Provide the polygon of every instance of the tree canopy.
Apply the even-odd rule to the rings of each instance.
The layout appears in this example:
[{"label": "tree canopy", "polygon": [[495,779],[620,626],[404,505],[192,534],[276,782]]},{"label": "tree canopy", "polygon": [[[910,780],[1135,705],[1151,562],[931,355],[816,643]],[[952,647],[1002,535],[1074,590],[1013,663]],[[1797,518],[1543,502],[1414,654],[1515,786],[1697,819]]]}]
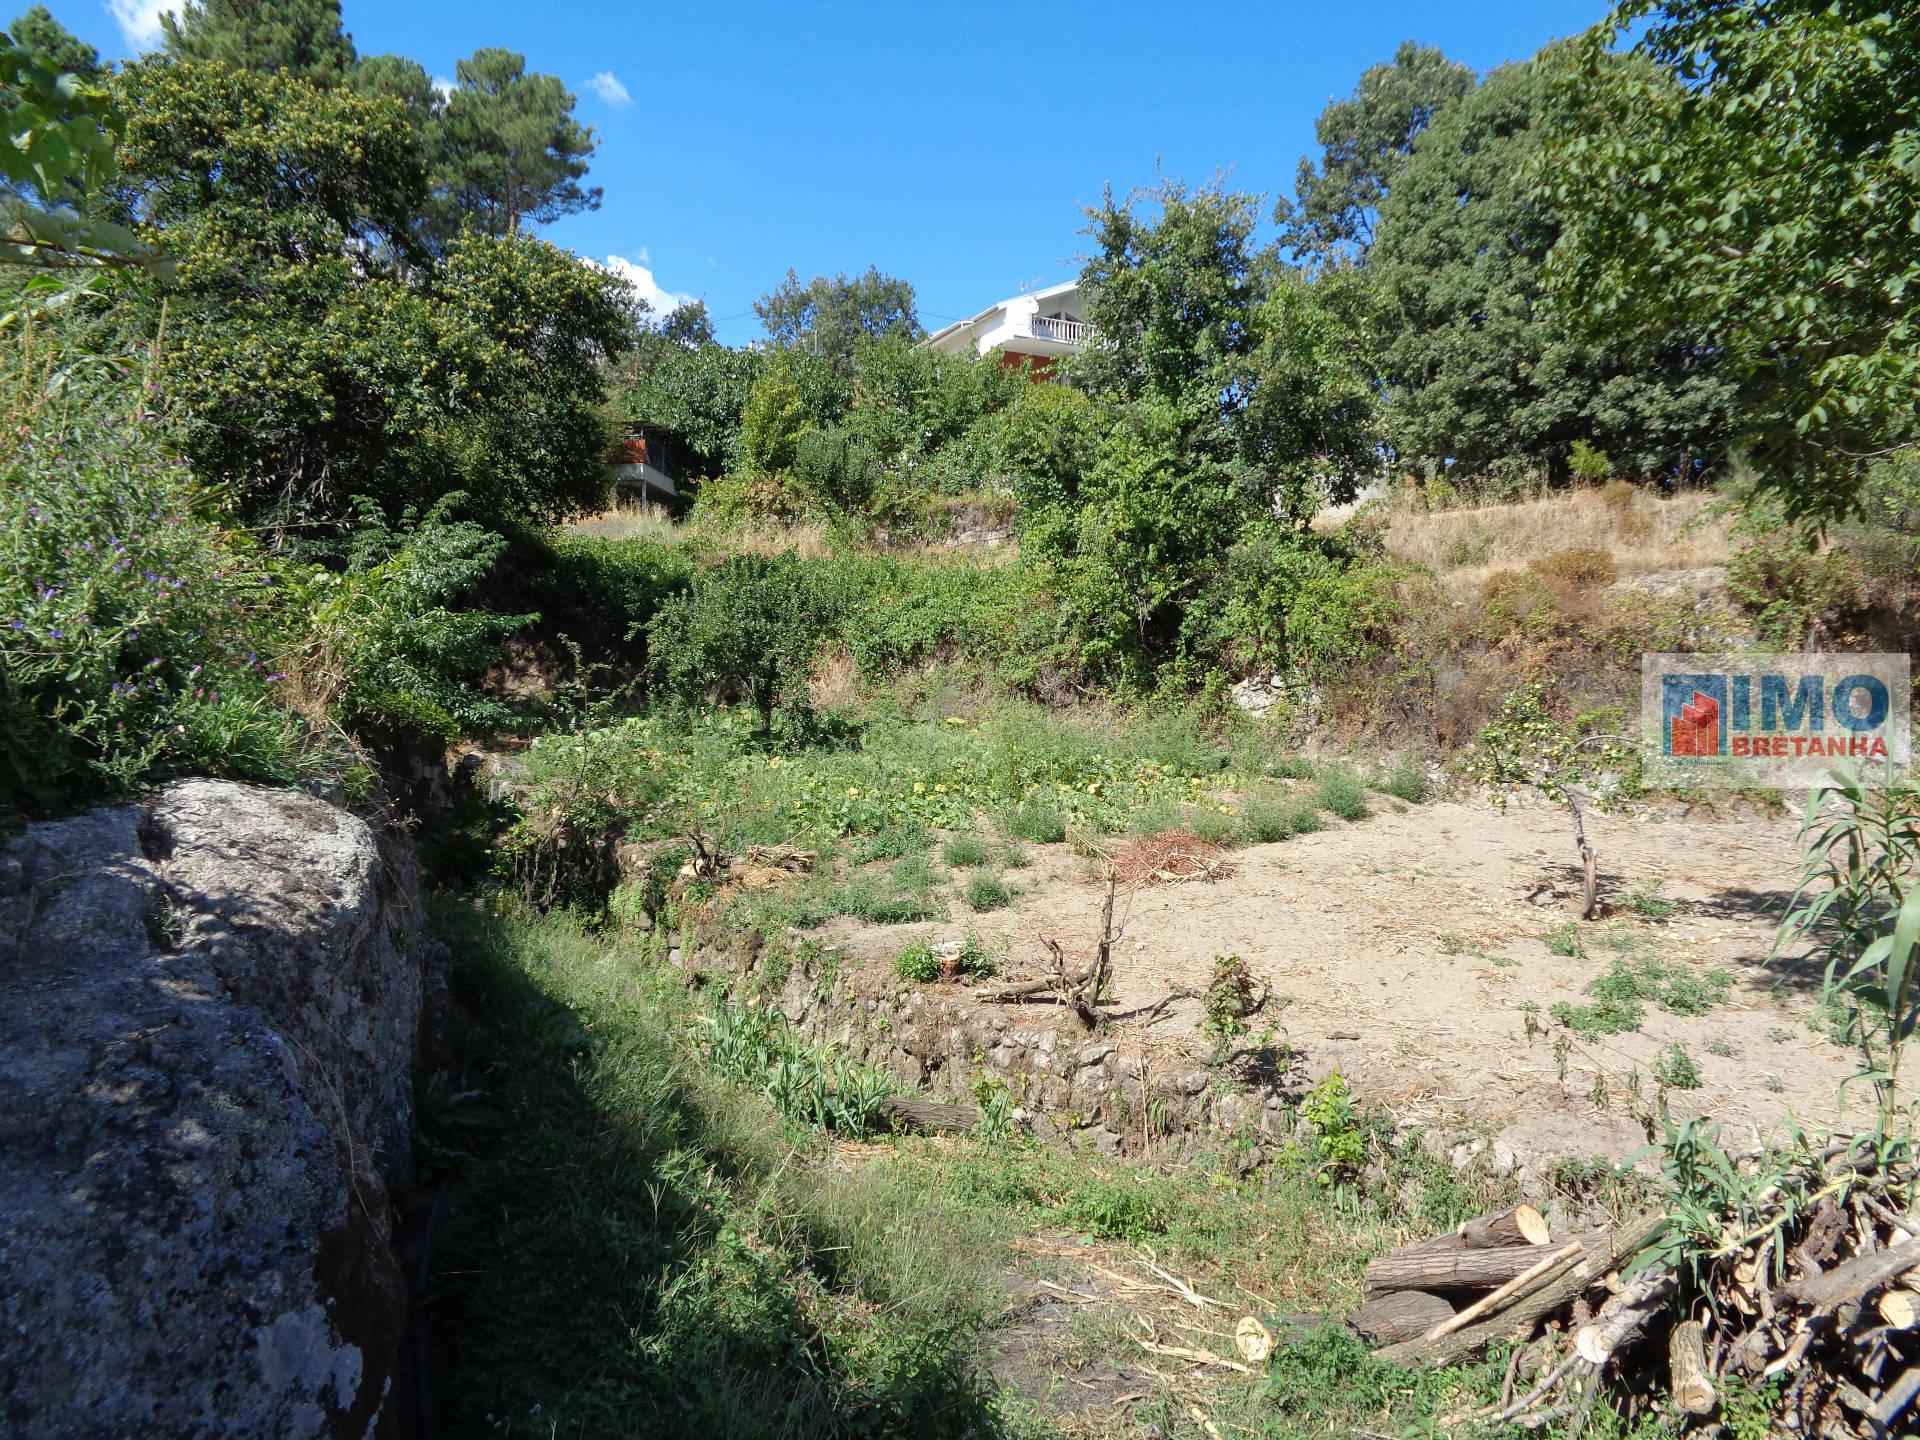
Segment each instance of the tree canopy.
[{"label": "tree canopy", "polygon": [[44,5],[35,5],[14,20],[6,29],[16,45],[35,53],[41,61],[58,73],[69,73],[89,81],[97,81],[102,73],[98,51],[69,32]]},{"label": "tree canopy", "polygon": [[270,73],[283,68],[325,84],[343,80],[356,60],[351,38],[343,31],[340,0],[188,0],[177,9],[160,15],[167,52],[183,60],[221,63],[232,67]]},{"label": "tree canopy", "polygon": [[1304,156],[1299,163],[1295,198],[1279,200],[1274,217],[1289,248],[1302,259],[1323,263],[1339,259],[1363,261],[1374,240],[1380,211],[1396,177],[1411,155],[1417,139],[1443,108],[1469,92],[1476,82],[1472,69],[1448,60],[1438,48],[1403,42],[1392,61],[1367,68],[1351,97],[1331,102],[1316,120],[1316,138],[1323,150],[1319,165]]},{"label": "tree canopy", "polygon": [[1562,213],[1535,188],[1543,112],[1559,72],[1544,59],[1504,67],[1442,111],[1421,134],[1386,200],[1368,268],[1383,313],[1377,363],[1386,388],[1385,439],[1402,458],[1447,462],[1470,475],[1513,464],[1563,479],[1570,445],[1582,439],[1607,452],[1629,475],[1690,477],[1724,459],[1730,433],[1733,390],[1689,337],[1660,330],[1625,335],[1577,333],[1542,294],[1541,267],[1559,232]]},{"label": "tree canopy", "polygon": [[412,229],[426,197],[426,169],[413,127],[399,102],[316,85],[289,72],[260,74],[211,63],[137,63],[117,83],[129,117],[121,153],[133,214],[180,262],[179,288],[170,295],[159,384],[185,420],[188,452],[202,476],[232,485],[255,513],[309,527],[341,522],[364,495],[393,513],[456,489],[489,503],[496,523],[555,518],[597,502],[606,432],[598,414],[600,359],[626,343],[625,283],[535,240],[464,234],[435,266],[418,248]]},{"label": "tree canopy", "polygon": [[799,348],[830,359],[843,370],[850,369],[860,346],[892,335],[916,340],[924,333],[918,321],[914,286],[871,266],[859,276],[816,276],[804,283],[791,268],[782,283],[753,305],[776,348]]},{"label": "tree canopy", "polygon": [[[1629,0],[1564,56],[1568,80],[1542,172],[1565,222],[1550,269],[1555,290],[1588,333],[1693,331],[1745,388],[1740,429],[1765,484],[1797,515],[1836,515],[1854,503],[1862,458],[1914,444],[1920,432],[1920,104],[1920,7],[1908,0]],[[1624,35],[1643,65],[1620,66],[1612,49]]]},{"label": "tree canopy", "polygon": [[441,129],[440,178],[462,214],[493,236],[518,231],[523,221],[547,223],[564,216],[599,207],[602,190],[579,185],[597,144],[593,130],[572,118],[575,99],[556,77],[526,71],[524,56],[499,48],[484,48],[456,65],[458,86],[447,99]]}]

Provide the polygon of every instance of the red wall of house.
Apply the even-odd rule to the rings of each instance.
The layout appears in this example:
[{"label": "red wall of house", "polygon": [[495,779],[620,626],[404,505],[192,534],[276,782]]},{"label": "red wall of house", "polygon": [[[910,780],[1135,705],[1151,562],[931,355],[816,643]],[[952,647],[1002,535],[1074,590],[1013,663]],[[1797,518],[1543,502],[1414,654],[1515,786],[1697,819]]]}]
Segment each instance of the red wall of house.
[{"label": "red wall of house", "polygon": [[998,352],[1001,367],[1012,370],[1026,370],[1029,381],[1050,381],[1058,364],[1058,357],[1024,355],[1002,350]]}]

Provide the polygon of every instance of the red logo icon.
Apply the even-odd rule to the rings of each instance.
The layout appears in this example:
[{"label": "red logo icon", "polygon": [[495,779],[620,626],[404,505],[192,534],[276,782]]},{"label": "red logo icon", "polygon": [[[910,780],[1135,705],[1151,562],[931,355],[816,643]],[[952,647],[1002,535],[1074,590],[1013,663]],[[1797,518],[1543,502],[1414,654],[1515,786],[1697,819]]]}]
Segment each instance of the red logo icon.
[{"label": "red logo icon", "polygon": [[1682,706],[1679,713],[1671,718],[1669,753],[1674,756],[1716,756],[1720,753],[1719,706],[1714,698],[1696,690],[1691,701]]}]

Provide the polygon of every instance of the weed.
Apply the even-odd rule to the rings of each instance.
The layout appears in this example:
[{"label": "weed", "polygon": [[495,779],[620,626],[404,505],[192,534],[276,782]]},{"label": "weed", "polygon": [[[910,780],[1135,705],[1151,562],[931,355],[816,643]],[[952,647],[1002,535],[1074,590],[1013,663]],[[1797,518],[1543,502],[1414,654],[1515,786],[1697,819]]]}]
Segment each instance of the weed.
[{"label": "weed", "polygon": [[940,961],[929,942],[918,938],[900,951],[895,960],[895,971],[902,979],[915,983],[926,983],[938,979],[940,972]]},{"label": "weed", "polygon": [[1637,1002],[1629,998],[1602,1000],[1592,1004],[1578,1005],[1571,1002],[1558,1002],[1549,1009],[1550,1016],[1578,1035],[1589,1038],[1637,1031],[1643,1022],[1643,1011]]},{"label": "weed", "polygon": [[1577,1033],[1590,1036],[1622,1033],[1639,1029],[1643,1019],[1642,1002],[1651,1001],[1670,1014],[1699,1016],[1725,1002],[1732,988],[1732,975],[1719,968],[1700,973],[1685,970],[1652,956],[1619,956],[1607,972],[1586,987],[1596,1004],[1578,1006],[1563,1002],[1553,1007],[1552,1015]]},{"label": "weed", "polygon": [[1782,1077],[1776,1074],[1769,1073],[1765,1078],[1765,1087],[1770,1093],[1779,1094],[1784,1093],[1785,1087]]},{"label": "weed", "polygon": [[1584,941],[1579,924],[1569,920],[1540,938],[1550,953],[1568,958],[1583,958],[1586,953]]},{"label": "weed", "polygon": [[1066,816],[1060,807],[1048,799],[1035,799],[1014,806],[1001,813],[1000,824],[1007,833],[1019,839],[1039,844],[1060,843],[1066,838]]},{"label": "weed", "polygon": [[931,836],[926,826],[917,820],[908,818],[891,822],[870,834],[858,837],[848,848],[849,858],[855,863],[923,857],[931,846]]},{"label": "weed", "polygon": [[1212,980],[1205,994],[1203,1031],[1221,1045],[1246,1031],[1246,1018],[1252,1013],[1255,998],[1253,978],[1245,961],[1239,955],[1216,955],[1213,960]]},{"label": "weed", "polygon": [[942,858],[949,867],[957,869],[976,867],[986,863],[990,852],[984,841],[973,835],[962,835],[949,840],[942,849]]},{"label": "weed", "polygon": [[1438,940],[1438,948],[1443,955],[1456,955],[1464,952],[1467,948],[1463,939],[1456,933],[1448,932],[1442,934]]},{"label": "weed", "polygon": [[1430,783],[1424,767],[1410,757],[1396,763],[1374,784],[1376,790],[1413,804],[1424,803],[1430,793]]},{"label": "weed", "polygon": [[1699,1088],[1702,1083],[1702,1075],[1697,1063],[1682,1044],[1673,1043],[1662,1050],[1652,1069],[1653,1078],[1661,1085],[1669,1089],[1690,1090]]},{"label": "weed", "polygon": [[1314,803],[1321,809],[1349,821],[1356,821],[1366,816],[1368,809],[1366,787],[1356,774],[1343,767],[1333,767],[1324,772],[1314,793]]},{"label": "weed", "polygon": [[1652,919],[1665,919],[1676,913],[1680,909],[1679,902],[1659,896],[1661,882],[1655,881],[1647,885],[1635,888],[1621,897],[1620,904],[1625,908]]},{"label": "weed", "polygon": [[1708,1053],[1718,1058],[1733,1058],[1737,1052],[1731,1043],[1722,1038],[1716,1037],[1707,1042],[1706,1048]]},{"label": "weed", "polygon": [[1011,903],[1014,895],[1002,877],[995,873],[980,871],[971,877],[966,887],[966,897],[969,905],[975,912],[986,912],[1001,908]]}]

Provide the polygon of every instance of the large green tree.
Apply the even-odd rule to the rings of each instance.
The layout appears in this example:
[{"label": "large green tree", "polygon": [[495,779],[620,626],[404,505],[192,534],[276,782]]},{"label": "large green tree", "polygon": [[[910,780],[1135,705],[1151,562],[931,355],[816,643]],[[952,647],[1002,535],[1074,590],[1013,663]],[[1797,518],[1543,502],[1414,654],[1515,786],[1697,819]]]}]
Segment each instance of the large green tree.
[{"label": "large green tree", "polygon": [[153,63],[130,66],[118,84],[129,117],[121,155],[136,215],[179,261],[179,285],[167,298],[158,377],[165,399],[184,419],[188,452],[202,477],[232,486],[253,516],[291,523],[297,536],[344,521],[362,495],[394,514],[457,489],[473,493],[490,525],[551,519],[594,503],[600,482],[599,359],[622,346],[628,332],[622,282],[529,238],[462,237],[438,266],[416,248],[412,233],[427,183],[413,128],[397,102],[314,85],[289,73],[260,74],[215,64]]},{"label": "large green tree", "polygon": [[[1566,55],[1565,103],[1556,110],[1545,171],[1565,222],[1550,272],[1568,313],[1591,332],[1656,334],[1677,328],[1697,333],[1746,389],[1742,431],[1762,478],[1796,515],[1831,516],[1854,504],[1863,460],[1920,440],[1920,3],[1898,0],[1630,0]],[[1622,66],[1614,53],[1624,37],[1646,65]]]},{"label": "large green tree", "polygon": [[1079,470],[1036,457],[1045,473],[1015,478],[1023,500],[1022,530],[1034,553],[1059,571],[1067,616],[1084,665],[1138,683],[1192,655],[1207,627],[1205,609],[1218,606],[1226,559],[1245,539],[1269,531],[1276,550],[1318,548],[1305,523],[1326,494],[1347,495],[1371,468],[1371,399],[1354,337],[1335,309],[1252,240],[1261,204],[1255,197],[1168,182],[1158,192],[1117,202],[1111,195],[1090,214],[1093,249],[1081,276],[1089,317],[1101,339],[1070,367],[1099,413],[1074,420],[1092,439],[1090,460]]},{"label": "large green tree", "polygon": [[461,215],[491,235],[516,232],[524,222],[544,223],[599,206],[601,189],[580,186],[597,143],[592,129],[573,119],[574,97],[556,77],[527,71],[523,55],[499,48],[483,48],[456,65],[457,87],[447,99],[441,123],[437,178]]},{"label": "large green tree", "polygon": [[1367,270],[1384,312],[1379,366],[1386,390],[1385,437],[1400,457],[1450,463],[1466,474],[1484,474],[1510,462],[1563,477],[1569,448],[1576,439],[1597,445],[1630,475],[1691,477],[1723,460],[1731,431],[1733,392],[1706,349],[1684,333],[1658,330],[1622,335],[1574,333],[1542,295],[1541,265],[1559,234],[1559,210],[1535,188],[1542,134],[1539,122],[1558,71],[1549,60],[1537,60],[1498,69],[1481,85],[1444,109],[1421,135],[1388,196]]},{"label": "large green tree", "polygon": [[753,305],[775,347],[800,349],[830,359],[844,372],[853,369],[856,355],[864,345],[886,337],[919,338],[923,332],[917,319],[915,288],[908,282],[871,267],[860,275],[816,276],[804,283],[791,268],[780,285]]},{"label": "large green tree", "polygon": [[356,60],[352,40],[344,31],[339,0],[190,0],[161,17],[167,52],[183,60],[215,62],[237,68],[271,73],[282,68],[325,84],[343,80]]},{"label": "large green tree", "polygon": [[1351,96],[1331,102],[1316,120],[1316,138],[1323,150],[1318,164],[1304,156],[1299,163],[1295,198],[1279,200],[1274,217],[1282,227],[1284,243],[1300,258],[1323,264],[1339,259],[1363,261],[1374,240],[1380,209],[1420,135],[1442,109],[1470,91],[1476,82],[1472,69],[1447,59],[1438,48],[1406,41],[1398,49],[1393,61],[1368,67]]}]

